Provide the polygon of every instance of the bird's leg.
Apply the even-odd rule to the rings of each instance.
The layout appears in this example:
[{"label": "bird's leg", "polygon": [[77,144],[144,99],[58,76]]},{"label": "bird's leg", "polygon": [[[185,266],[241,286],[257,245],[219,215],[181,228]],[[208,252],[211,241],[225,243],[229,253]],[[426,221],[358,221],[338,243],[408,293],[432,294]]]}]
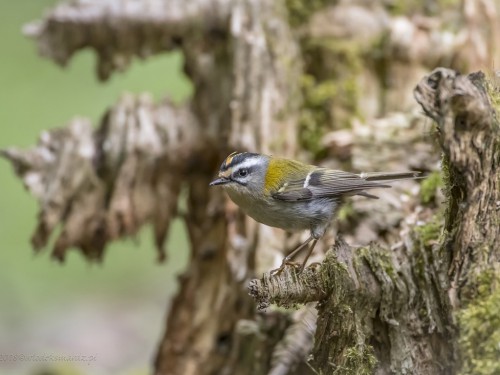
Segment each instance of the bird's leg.
[{"label": "bird's leg", "polygon": [[[314,239],[314,238],[315,237],[311,236],[288,255],[284,258],[280,267],[276,269],[271,271],[271,274],[275,275],[279,275],[284,269],[287,264],[290,264],[291,259],[296,255]],[[312,250],[310,250],[306,259],[310,256]],[[317,240],[315,240],[312,247],[314,247],[315,244]]]},{"label": "bird's leg", "polygon": [[306,263],[308,259],[311,255],[318,240],[318,239],[315,238],[312,243],[306,256],[303,261],[301,268],[301,272],[305,267]]}]

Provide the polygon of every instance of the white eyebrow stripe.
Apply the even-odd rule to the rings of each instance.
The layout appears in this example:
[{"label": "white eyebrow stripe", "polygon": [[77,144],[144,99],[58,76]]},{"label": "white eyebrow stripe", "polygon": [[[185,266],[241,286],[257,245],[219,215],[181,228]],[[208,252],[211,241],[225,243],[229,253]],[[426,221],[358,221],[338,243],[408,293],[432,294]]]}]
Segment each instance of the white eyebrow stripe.
[{"label": "white eyebrow stripe", "polygon": [[309,185],[309,181],[310,183],[311,176],[313,172],[311,171],[306,177],[306,178],[304,182],[303,188],[307,188]]},{"label": "white eyebrow stripe", "polygon": [[233,170],[235,171],[240,169],[254,167],[252,166],[258,165],[259,161],[257,158],[250,158],[245,160],[240,163],[233,166]]}]

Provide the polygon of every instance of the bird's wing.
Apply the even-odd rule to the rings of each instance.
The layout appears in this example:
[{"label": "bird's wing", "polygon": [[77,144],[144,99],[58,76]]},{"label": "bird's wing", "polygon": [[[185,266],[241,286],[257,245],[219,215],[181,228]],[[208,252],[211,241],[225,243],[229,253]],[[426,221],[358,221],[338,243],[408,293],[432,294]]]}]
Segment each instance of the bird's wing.
[{"label": "bird's wing", "polygon": [[[294,201],[309,200],[317,198],[339,198],[344,195],[349,195],[360,194],[373,198],[377,197],[362,192],[367,189],[391,187],[389,185],[385,185],[372,180],[368,180],[359,175],[347,172],[320,168],[311,173],[305,178],[288,182],[283,185],[276,192],[272,193],[273,198],[285,201]],[[381,179],[386,174],[380,174]],[[395,179],[403,178],[398,175]],[[404,178],[412,178],[407,176]]]}]

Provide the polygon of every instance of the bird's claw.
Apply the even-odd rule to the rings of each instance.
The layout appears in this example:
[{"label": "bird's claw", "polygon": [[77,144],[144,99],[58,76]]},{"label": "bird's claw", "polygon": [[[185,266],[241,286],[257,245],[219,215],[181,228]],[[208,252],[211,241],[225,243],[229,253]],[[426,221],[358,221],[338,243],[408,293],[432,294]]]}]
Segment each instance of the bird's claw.
[{"label": "bird's claw", "polygon": [[285,259],[282,263],[280,267],[276,269],[270,271],[271,276],[279,276],[284,270],[287,266],[292,266],[296,268],[297,268],[299,273],[303,271],[304,267],[304,265],[300,263],[295,262],[288,260]]}]

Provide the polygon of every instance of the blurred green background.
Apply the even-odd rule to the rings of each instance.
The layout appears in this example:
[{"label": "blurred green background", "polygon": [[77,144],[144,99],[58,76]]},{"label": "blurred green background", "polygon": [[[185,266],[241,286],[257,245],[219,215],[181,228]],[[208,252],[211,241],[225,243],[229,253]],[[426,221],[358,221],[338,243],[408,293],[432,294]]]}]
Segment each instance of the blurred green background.
[{"label": "blurred green background", "polygon": [[[164,327],[169,298],[176,288],[175,276],[187,262],[188,248],[183,226],[177,221],[172,228],[168,246],[169,258],[166,264],[157,265],[150,227],[144,228],[136,238],[113,244],[108,247],[103,265],[90,265],[75,252],[69,252],[64,266],[50,260],[50,247],[35,256],[30,246],[30,237],[36,222],[37,203],[24,188],[7,161],[0,160],[0,201],[0,355],[93,355],[97,359],[88,363],[71,362],[55,364],[4,360],[0,356],[0,374],[37,374],[44,370],[65,374],[143,374],[148,372]],[[177,102],[190,96],[191,86],[181,70],[183,57],[176,53],[154,57],[146,61],[136,61],[130,70],[114,75],[108,83],[98,83],[95,74],[95,57],[90,50],[77,53],[65,70],[38,56],[35,43],[21,34],[23,24],[41,17],[57,1],[51,0],[0,0],[1,67],[0,72],[0,147],[16,146],[26,148],[34,145],[41,130],[63,126],[74,116],[90,117],[95,123],[107,108],[115,102],[123,92],[151,92],[157,100],[167,95]]]}]

